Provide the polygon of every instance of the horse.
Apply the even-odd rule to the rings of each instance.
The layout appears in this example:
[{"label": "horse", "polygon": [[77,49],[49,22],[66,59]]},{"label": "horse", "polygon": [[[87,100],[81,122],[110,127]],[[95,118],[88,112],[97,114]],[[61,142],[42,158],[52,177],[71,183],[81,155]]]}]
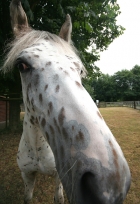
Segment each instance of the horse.
[{"label": "horse", "polygon": [[19,70],[21,79],[22,87],[23,99],[25,107],[25,113],[23,125],[23,131],[19,145],[17,156],[17,161],[25,186],[24,199],[24,203],[27,204],[31,201],[35,184],[36,172],[55,176],[56,184],[54,199],[54,204],[64,204],[63,187],[70,204],[122,204],[130,187],[131,180],[131,176],[128,164],[119,145],[104,120],[93,100],[82,85],[82,78],[86,76],[86,71],[77,51],[71,42],[71,38],[72,26],[70,14],[66,14],[66,19],[60,30],[59,36],[52,34],[46,31],[38,31],[30,27],[25,13],[22,7],[20,0],[12,0],[10,7],[10,12],[12,29],[15,37],[11,43],[9,52],[6,57],[3,67],[3,72],[11,71],[14,68]]}]

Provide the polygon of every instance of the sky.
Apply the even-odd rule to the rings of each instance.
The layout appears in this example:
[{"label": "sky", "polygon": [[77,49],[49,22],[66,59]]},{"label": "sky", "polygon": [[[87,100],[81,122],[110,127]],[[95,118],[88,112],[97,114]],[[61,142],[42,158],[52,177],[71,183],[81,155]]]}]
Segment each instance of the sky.
[{"label": "sky", "polygon": [[100,60],[95,63],[100,69],[102,73],[112,75],[118,71],[125,69],[129,70],[133,68],[136,64],[140,66],[140,0],[119,0],[117,1],[120,7],[121,13],[117,18],[117,24],[122,26],[126,29],[124,32],[124,34],[115,39],[109,46],[108,49],[100,53]]}]

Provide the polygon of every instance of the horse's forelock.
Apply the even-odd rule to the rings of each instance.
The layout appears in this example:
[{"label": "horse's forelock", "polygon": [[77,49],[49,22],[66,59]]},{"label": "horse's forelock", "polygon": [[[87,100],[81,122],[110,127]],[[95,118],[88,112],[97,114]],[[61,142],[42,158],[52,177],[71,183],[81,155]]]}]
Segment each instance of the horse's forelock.
[{"label": "horse's forelock", "polygon": [[[23,32],[19,35],[11,42],[7,45],[6,50],[8,49],[9,51],[5,58],[5,60],[4,64],[2,68],[2,71],[5,73],[12,70],[14,68],[15,62],[18,56],[22,51],[23,50],[31,46],[39,41],[39,40],[44,39],[49,40],[52,42],[57,44],[58,48],[62,48],[66,54],[70,54],[70,55],[78,57],[78,53],[76,49],[71,42],[71,45],[70,45],[62,39],[56,35],[48,32],[43,31],[39,31],[28,29],[30,30],[25,31],[25,33],[23,33]],[[83,65],[82,73],[82,77],[84,77],[86,74],[86,70]]]}]

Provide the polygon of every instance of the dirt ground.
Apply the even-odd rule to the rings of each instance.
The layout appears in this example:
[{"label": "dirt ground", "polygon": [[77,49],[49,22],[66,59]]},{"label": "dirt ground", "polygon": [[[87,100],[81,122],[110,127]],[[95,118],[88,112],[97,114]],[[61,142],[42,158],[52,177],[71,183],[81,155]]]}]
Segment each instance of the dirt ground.
[{"label": "dirt ground", "polygon": [[[131,172],[132,176],[132,180],[131,187],[124,204],[140,204],[140,111],[127,108],[101,108],[100,111],[106,122],[115,136],[122,149],[130,167]],[[16,154],[20,138],[21,133],[11,133],[4,131],[0,133],[0,204],[23,204],[23,200],[24,186],[20,173],[19,169],[16,162]],[[32,202],[34,204],[52,204],[53,202],[54,182],[53,178],[43,175],[38,175],[35,187],[34,194]],[[67,204],[67,201],[64,203]]]}]

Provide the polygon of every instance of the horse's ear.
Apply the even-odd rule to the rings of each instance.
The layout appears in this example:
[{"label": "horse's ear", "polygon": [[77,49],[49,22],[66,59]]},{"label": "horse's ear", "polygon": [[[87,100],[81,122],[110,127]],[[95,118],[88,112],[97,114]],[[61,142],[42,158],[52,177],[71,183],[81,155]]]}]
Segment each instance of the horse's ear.
[{"label": "horse's ear", "polygon": [[27,17],[22,7],[20,0],[12,0],[10,5],[10,9],[11,23],[13,31],[16,36],[22,32],[22,31],[27,29],[29,27]]},{"label": "horse's ear", "polygon": [[70,15],[68,13],[66,16],[66,19],[64,23],[61,28],[59,35],[60,37],[69,43],[70,43],[71,39],[72,26],[71,19]]}]

